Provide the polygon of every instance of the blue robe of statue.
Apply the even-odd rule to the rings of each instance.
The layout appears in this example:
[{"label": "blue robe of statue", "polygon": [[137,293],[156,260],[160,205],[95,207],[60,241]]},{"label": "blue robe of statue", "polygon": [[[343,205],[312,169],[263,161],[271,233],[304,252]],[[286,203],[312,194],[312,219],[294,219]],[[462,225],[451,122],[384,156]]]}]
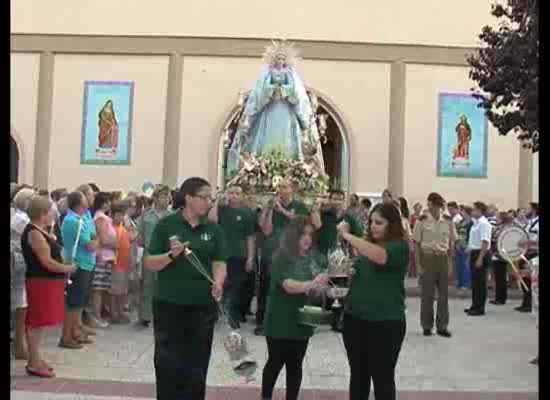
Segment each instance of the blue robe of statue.
[{"label": "blue robe of statue", "polygon": [[238,171],[240,159],[239,155],[246,152],[259,156],[275,149],[282,150],[289,159],[303,160],[302,143],[302,131],[310,127],[310,142],[320,149],[319,136],[316,125],[311,123],[313,112],[305,87],[293,68],[265,68],[249,96],[227,159],[227,172]]}]

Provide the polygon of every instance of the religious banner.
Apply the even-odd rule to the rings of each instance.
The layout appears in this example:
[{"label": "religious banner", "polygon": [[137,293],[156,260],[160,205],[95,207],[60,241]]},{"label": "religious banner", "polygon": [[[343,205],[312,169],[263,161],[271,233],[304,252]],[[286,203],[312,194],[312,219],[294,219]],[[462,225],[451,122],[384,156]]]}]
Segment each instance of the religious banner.
[{"label": "religious banner", "polygon": [[439,97],[439,128],[437,172],[438,176],[451,177],[487,178],[488,131],[488,122],[483,109],[478,107],[479,101],[470,94],[450,93],[441,93]]},{"label": "religious banner", "polygon": [[134,86],[134,82],[94,81],[86,81],[84,85],[84,102],[81,147],[81,164],[102,164],[129,165],[131,156],[131,134]]}]

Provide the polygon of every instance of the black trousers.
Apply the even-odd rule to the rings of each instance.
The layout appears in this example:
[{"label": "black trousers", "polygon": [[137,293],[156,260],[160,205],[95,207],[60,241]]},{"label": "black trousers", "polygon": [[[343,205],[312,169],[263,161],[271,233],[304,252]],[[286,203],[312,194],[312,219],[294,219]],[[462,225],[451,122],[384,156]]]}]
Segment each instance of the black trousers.
[{"label": "black trousers", "polygon": [[299,340],[281,339],[266,337],[268,350],[268,359],[264,368],[262,378],[262,399],[271,399],[276,382],[283,365],[286,369],[286,400],[297,400],[301,385],[303,370],[303,362],[307,349],[309,340]]},{"label": "black trousers", "polygon": [[242,257],[230,257],[227,261],[227,279],[225,280],[224,295],[224,302],[227,308],[231,320],[237,323],[241,320],[241,312],[242,290],[244,284],[245,274],[246,258]]},{"label": "black trousers", "polygon": [[205,400],[207,372],[210,360],[214,329],[217,316],[217,309],[215,305],[199,306],[185,306],[164,302],[154,301],[153,308],[155,346],[154,357],[157,396],[158,400]]},{"label": "black trousers", "polygon": [[497,259],[492,261],[494,274],[495,278],[495,301],[499,303],[506,303],[507,299],[507,269],[508,265],[506,261]]},{"label": "black trousers", "polygon": [[[527,287],[527,290],[522,284],[521,287],[523,294],[522,302],[521,307],[530,308],[528,309],[532,308],[532,304],[531,281],[531,276],[529,275],[522,278],[524,282]],[[530,260],[538,255],[537,253],[529,253],[525,255],[527,259]],[[528,266],[525,267],[528,268]]]},{"label": "black trousers", "polygon": [[480,251],[472,249],[470,257],[470,264],[472,280],[472,303],[470,310],[474,311],[485,312],[485,308],[487,297],[487,273],[491,259],[488,254],[484,257],[481,268],[476,268],[475,264],[479,256]]},{"label": "black trousers", "polygon": [[531,282],[531,278],[530,276],[526,276],[522,278],[527,288],[527,290],[522,284],[521,287],[523,294],[521,307],[530,308],[532,308],[532,303]]},{"label": "black trousers", "polygon": [[263,326],[263,322],[267,304],[267,298],[269,290],[270,284],[270,277],[271,261],[270,259],[262,258],[259,264],[258,271],[258,277],[259,283],[257,303],[256,322],[256,326]]},{"label": "black trousers", "polygon": [[241,292],[241,315],[244,319],[250,310],[251,304],[255,294],[256,280],[256,275],[255,271],[249,272],[245,272]]},{"label": "black trousers", "polygon": [[355,319],[347,312],[344,316],[343,339],[347,354],[350,368],[350,383],[349,388],[350,400],[368,400],[370,394],[371,380],[374,386],[375,400],[396,400],[395,369],[406,331],[406,320],[380,321],[371,321]]}]

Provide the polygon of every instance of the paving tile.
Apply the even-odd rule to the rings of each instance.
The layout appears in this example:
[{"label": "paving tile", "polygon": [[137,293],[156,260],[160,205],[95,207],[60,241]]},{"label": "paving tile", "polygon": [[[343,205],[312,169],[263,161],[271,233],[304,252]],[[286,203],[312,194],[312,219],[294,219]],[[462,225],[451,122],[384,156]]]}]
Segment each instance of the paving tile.
[{"label": "paving tile", "polygon": [[[429,397],[433,391],[495,392],[505,396],[507,391],[527,394],[538,391],[538,368],[527,363],[538,350],[538,334],[533,316],[513,311],[515,302],[499,307],[487,305],[487,316],[480,318],[469,318],[462,311],[470,304],[468,299],[455,299],[450,301],[450,328],[454,335],[451,339],[422,336],[419,320],[419,298],[407,298],[407,333],[396,370],[396,383],[403,396],[425,393]],[[138,331],[132,326],[115,326],[99,332],[94,344],[80,351],[61,350],[56,346],[59,338],[59,330],[46,332],[43,352],[45,357],[54,367],[58,376],[62,378],[87,379],[116,382],[133,382],[149,384],[145,386],[136,385],[137,393],[151,394],[154,381],[153,356],[153,335],[151,329]],[[349,378],[349,370],[341,335],[323,328],[312,338],[304,363],[304,376],[303,387],[307,389],[346,390]],[[207,384],[215,389],[230,385],[257,391],[261,380],[261,371],[267,358],[265,338],[253,336],[253,323],[242,324],[241,332],[246,339],[252,355],[259,365],[255,382],[244,384],[244,378],[234,375],[223,345],[223,338],[230,330],[222,325],[217,325]],[[28,382],[24,369],[25,362],[11,360],[10,365],[10,374],[16,390],[21,382]],[[34,391],[45,390],[54,394],[58,388],[53,380],[35,387]],[[283,370],[277,384],[280,389],[284,387],[285,374]],[[334,395],[322,392],[312,392],[306,396]]]}]

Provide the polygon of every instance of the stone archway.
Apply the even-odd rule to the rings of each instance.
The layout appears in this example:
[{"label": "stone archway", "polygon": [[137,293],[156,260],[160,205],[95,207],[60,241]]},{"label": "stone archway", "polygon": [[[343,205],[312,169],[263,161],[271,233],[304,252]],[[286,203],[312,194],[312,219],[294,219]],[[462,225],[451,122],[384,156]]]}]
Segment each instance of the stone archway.
[{"label": "stone archway", "polygon": [[15,141],[11,135],[10,136],[10,182],[19,183],[19,150]]},{"label": "stone archway", "polygon": [[9,155],[10,159],[10,182],[23,183],[29,184],[32,182],[25,182],[26,172],[25,168],[26,164],[26,161],[23,143],[18,133],[10,126],[10,151]]},{"label": "stone archway", "polygon": [[[338,188],[348,193],[351,188],[351,131],[344,117],[331,100],[324,94],[312,88],[307,87],[307,92],[315,95],[318,100],[318,114],[326,115],[326,122],[327,128],[326,133],[327,139],[326,143],[322,144],[323,154],[325,161],[325,169],[331,179],[331,187]],[[219,188],[223,188],[225,183],[226,152],[225,151],[225,133],[227,129],[231,129],[235,131],[242,109],[239,105],[235,105],[227,112],[226,117],[218,130],[217,135],[218,139],[217,146],[216,181]],[[247,97],[249,92],[245,92],[242,96]]]}]

